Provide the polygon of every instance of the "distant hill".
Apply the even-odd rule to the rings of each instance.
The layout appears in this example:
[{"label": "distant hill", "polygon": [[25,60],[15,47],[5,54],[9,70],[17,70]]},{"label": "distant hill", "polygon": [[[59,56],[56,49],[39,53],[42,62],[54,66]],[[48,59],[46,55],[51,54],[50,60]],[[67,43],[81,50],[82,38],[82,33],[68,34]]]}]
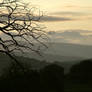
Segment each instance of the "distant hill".
[{"label": "distant hill", "polygon": [[66,56],[75,57],[88,58],[92,58],[92,46],[86,45],[73,44],[65,43],[52,43],[49,47],[47,51],[45,52],[48,53],[56,55]]},{"label": "distant hill", "polygon": [[23,55],[24,57],[33,58],[43,61],[52,62],[58,61],[59,62],[67,62],[76,61],[83,60],[85,58],[78,57],[68,56],[64,56],[55,54],[47,53],[41,53],[42,56],[39,55],[35,53],[26,53],[26,55]]},{"label": "distant hill", "polygon": [[[19,56],[14,57],[22,64],[26,67],[27,67],[34,69],[38,69],[37,70],[42,68],[47,65],[51,63],[47,63],[46,61],[40,61],[36,59],[23,57]],[[12,62],[13,62],[15,61],[11,60],[12,59],[7,56],[7,55],[0,53],[0,76],[4,70],[5,72],[5,68],[6,70],[8,66],[9,67]]]},{"label": "distant hill", "polygon": [[92,46],[86,45],[71,44],[65,43],[49,43],[48,48],[48,49],[41,51],[42,57],[34,53],[30,52],[25,52],[27,53],[23,56],[26,57],[24,56],[31,58],[35,58],[41,60],[46,60],[50,62],[50,61],[54,62],[52,61],[57,61],[64,62],[62,61],[66,62],[64,61],[70,61],[81,60],[88,59],[92,58]]},{"label": "distant hill", "polygon": [[[49,64],[53,62],[62,66],[65,68],[65,72],[68,72],[70,67],[75,64],[83,60],[91,58],[90,59],[92,58],[92,46],[78,45],[74,44],[62,43],[50,43],[48,47],[49,47],[48,49],[42,52],[41,50],[41,55],[43,56],[38,55],[35,53],[29,52],[25,52],[25,54],[23,55],[21,55],[17,53],[17,57],[16,57],[19,61],[28,63],[29,66],[30,64],[32,68],[37,69],[43,68],[44,66]],[[3,54],[0,54],[0,73],[8,64],[9,66],[10,62],[11,59],[7,56]],[[34,58],[36,59],[31,59]]]},{"label": "distant hill", "polygon": [[[50,62],[49,60],[49,62],[45,60],[44,61],[40,60],[42,61],[36,59],[24,57],[16,56],[17,60],[18,60],[24,65],[33,69],[37,69],[38,70],[45,67],[46,66],[53,63],[57,64],[63,67],[64,67],[65,71],[64,69],[65,73],[69,72],[69,68],[73,65],[81,61],[79,60],[73,61],[75,60],[71,61],[62,62],[58,61],[52,62],[53,61]],[[13,61],[12,61],[9,57],[4,54],[0,54],[0,75],[3,73],[1,72],[6,70],[5,69],[12,63],[10,62],[15,62]],[[61,58],[62,58],[62,57],[61,56]]]}]

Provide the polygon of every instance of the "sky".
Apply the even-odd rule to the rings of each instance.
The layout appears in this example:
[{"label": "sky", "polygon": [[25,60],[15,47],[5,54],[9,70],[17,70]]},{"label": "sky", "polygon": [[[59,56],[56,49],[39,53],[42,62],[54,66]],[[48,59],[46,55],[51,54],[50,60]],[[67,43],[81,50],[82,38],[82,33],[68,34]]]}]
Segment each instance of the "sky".
[{"label": "sky", "polygon": [[62,42],[70,43],[81,44],[92,45],[92,0],[20,0],[26,3],[30,3],[35,6],[40,8],[44,13],[44,17],[41,19],[43,20],[42,23],[47,27],[46,31],[48,31],[48,33],[53,39],[53,41]]}]

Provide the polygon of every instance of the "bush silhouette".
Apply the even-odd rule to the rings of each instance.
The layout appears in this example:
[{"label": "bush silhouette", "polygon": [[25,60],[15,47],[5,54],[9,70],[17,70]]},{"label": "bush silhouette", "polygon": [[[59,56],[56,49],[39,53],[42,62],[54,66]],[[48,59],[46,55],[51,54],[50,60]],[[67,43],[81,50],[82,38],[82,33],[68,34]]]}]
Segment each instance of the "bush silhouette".
[{"label": "bush silhouette", "polygon": [[6,91],[13,92],[38,92],[36,91],[41,92],[63,92],[63,88],[64,84],[63,82],[64,82],[63,78],[64,74],[64,69],[61,67],[57,65],[53,64],[49,65],[45,67],[39,71],[37,70],[33,70],[26,67],[25,72],[23,71],[22,70],[19,66],[12,64],[11,63],[10,67],[8,67],[6,72],[0,77],[0,92],[5,92],[3,91],[8,92]]},{"label": "bush silhouette", "polygon": [[70,71],[71,80],[72,78],[73,80],[78,81],[78,80],[81,81],[85,81],[83,82],[87,81],[91,81],[92,79],[92,60],[91,59],[89,60],[85,60],[75,65],[73,65]]},{"label": "bush silhouette", "polygon": [[3,73],[5,74],[1,76],[0,81],[0,91],[5,92],[3,91],[8,92],[6,91],[13,92],[36,92],[40,90],[40,84],[39,86],[40,80],[39,73],[35,70],[31,70],[25,69],[25,72],[23,71],[22,70],[19,66],[14,65],[10,65],[12,66],[8,67],[7,72]]},{"label": "bush silhouette", "polygon": [[[41,78],[41,84],[44,92],[63,92],[64,86],[64,69],[61,67],[55,64],[50,64],[52,65],[49,65],[42,69],[40,73],[42,74],[40,74]],[[44,89],[45,89],[45,90],[44,91]]]}]

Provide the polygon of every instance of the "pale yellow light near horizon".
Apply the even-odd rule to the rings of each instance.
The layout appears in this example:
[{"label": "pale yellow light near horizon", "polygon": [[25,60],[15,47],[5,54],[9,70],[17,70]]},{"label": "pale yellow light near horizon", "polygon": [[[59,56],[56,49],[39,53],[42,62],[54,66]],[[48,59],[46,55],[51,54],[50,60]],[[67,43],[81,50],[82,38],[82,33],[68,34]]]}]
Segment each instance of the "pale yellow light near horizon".
[{"label": "pale yellow light near horizon", "polygon": [[[67,21],[53,21],[55,22],[49,21],[51,22],[46,21],[45,23],[48,28],[48,30],[55,30],[55,31],[63,29],[63,30],[66,29],[64,30],[69,29],[80,29],[91,30],[92,18],[92,0],[19,0],[20,2],[29,3],[35,6],[38,6],[41,10],[47,14],[47,16],[50,15],[48,16],[62,17],[66,17],[74,19],[75,20]],[[85,14],[81,16],[71,15],[65,14],[67,15],[59,15],[55,16],[55,14],[51,14],[51,13],[55,13],[57,12],[76,12],[83,13]],[[0,0],[1,1],[3,0]]]},{"label": "pale yellow light near horizon", "polygon": [[[43,24],[47,27],[47,31],[56,31],[56,32],[60,31],[62,32],[68,30],[80,30],[80,32],[81,34],[83,30],[84,31],[86,30],[85,36],[86,34],[89,35],[90,35],[89,31],[92,31],[92,0],[19,0],[20,2],[29,3],[32,5],[37,7],[45,13],[46,13],[47,16],[51,16],[49,17],[48,18],[49,21],[44,21]],[[87,43],[92,41],[90,40],[92,39],[86,38],[89,40],[86,40],[89,42],[85,42],[84,42],[83,38],[73,39],[72,40],[69,38],[68,37],[68,41],[72,43],[81,43],[83,40],[83,43],[87,44],[91,44],[89,43]],[[54,21],[49,19],[52,17],[56,18],[55,19]],[[69,18],[71,20],[62,20],[65,18]],[[59,19],[57,18],[63,18],[59,21],[58,21]]]},{"label": "pale yellow light near horizon", "polygon": [[[72,10],[75,7],[79,8],[79,7],[89,7],[90,8],[92,6],[92,0],[23,0],[23,2],[30,3],[30,2],[35,5],[37,5],[41,7],[41,9],[44,9],[47,10],[49,12],[49,11],[52,12],[52,11],[59,11],[62,10],[62,7],[63,7],[63,9],[65,9],[64,6],[69,6],[72,7]],[[73,5],[74,7],[72,7]],[[67,8],[67,7],[66,8]],[[69,7],[68,7],[69,8]]]},{"label": "pale yellow light near horizon", "polygon": [[[66,18],[67,17],[73,20],[68,21],[70,20],[64,21],[49,21],[51,22],[46,21],[45,24],[47,27],[49,31],[54,31],[58,32],[59,31],[74,30],[74,31],[76,30],[80,30],[80,32],[78,32],[82,34],[82,31],[86,30],[86,34],[85,32],[84,35],[91,35],[90,33],[88,34],[89,30],[91,33],[92,29],[92,0],[27,0],[24,2],[31,2],[36,5],[40,6],[41,9],[48,12],[46,13],[51,16],[60,17]],[[70,37],[62,39],[64,40],[70,43],[85,44],[92,44],[91,37],[92,36],[87,37],[89,36],[83,36],[83,37],[79,34],[80,36],[80,38],[73,38],[73,39]],[[55,14],[57,11],[60,15],[55,16]],[[64,15],[62,15],[62,12],[66,12],[66,14]],[[62,37],[62,35],[60,39],[59,37],[59,40],[63,38]],[[70,13],[72,14],[69,14]]]}]

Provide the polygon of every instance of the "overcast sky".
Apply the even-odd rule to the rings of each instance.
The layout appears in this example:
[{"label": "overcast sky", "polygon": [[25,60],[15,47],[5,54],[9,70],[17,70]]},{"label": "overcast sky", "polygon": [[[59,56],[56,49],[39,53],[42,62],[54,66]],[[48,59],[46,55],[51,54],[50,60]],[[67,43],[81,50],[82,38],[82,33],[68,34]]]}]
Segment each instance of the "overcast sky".
[{"label": "overcast sky", "polygon": [[[49,34],[53,36],[55,36],[56,40],[56,41],[67,42],[72,43],[85,44],[92,45],[92,41],[91,37],[92,33],[91,34],[92,28],[92,0],[23,0],[23,2],[27,3],[27,2],[38,7],[44,12],[45,12],[47,16],[43,17],[43,24],[45,24],[45,27],[46,25],[48,31],[53,31],[51,32],[55,31],[54,34],[55,35]],[[56,34],[60,33],[60,35],[58,35]]]}]

